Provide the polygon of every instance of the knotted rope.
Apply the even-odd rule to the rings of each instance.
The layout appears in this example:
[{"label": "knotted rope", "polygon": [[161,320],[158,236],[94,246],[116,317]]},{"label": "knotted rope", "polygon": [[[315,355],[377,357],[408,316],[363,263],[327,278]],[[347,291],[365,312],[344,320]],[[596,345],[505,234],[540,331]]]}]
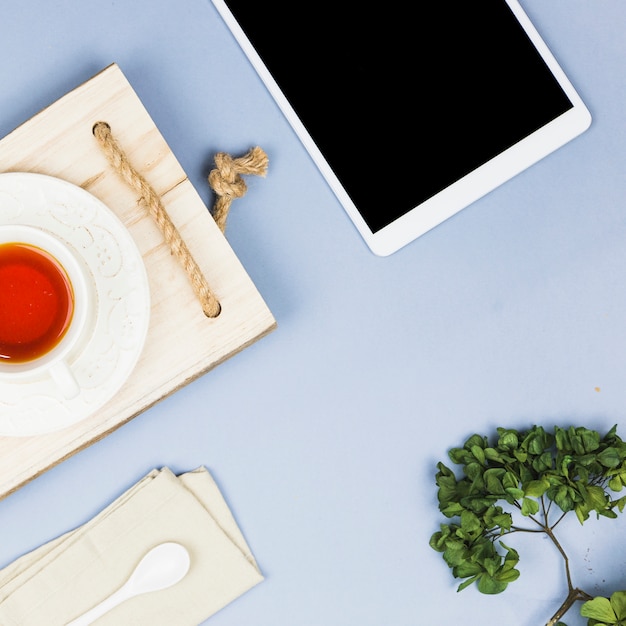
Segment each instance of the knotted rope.
[{"label": "knotted rope", "polygon": [[[214,318],[221,313],[221,305],[211,290],[201,270],[195,261],[180,234],[167,213],[160,197],[142,175],[131,165],[119,144],[112,134],[110,126],[105,122],[97,122],[92,131],[109,162],[127,184],[139,194],[140,201],[144,203],[163,235],[172,252],[182,265],[190,280],[192,287],[202,306],[203,311],[207,317]],[[209,182],[218,196],[214,209],[214,219],[224,233],[226,219],[233,199],[242,196],[246,191],[246,185],[240,175],[251,173],[264,175],[267,167],[267,155],[259,148],[254,148],[248,155],[235,159],[224,153],[219,153],[215,158],[217,169],[212,171],[209,176]]]},{"label": "knotted rope", "polygon": [[224,231],[229,210],[233,200],[243,196],[247,190],[247,186],[241,175],[250,174],[265,176],[268,165],[268,158],[265,152],[259,147],[254,147],[244,157],[234,158],[225,153],[217,153],[215,157],[216,168],[211,171],[207,180],[217,196],[213,209],[213,216],[219,228]]}]

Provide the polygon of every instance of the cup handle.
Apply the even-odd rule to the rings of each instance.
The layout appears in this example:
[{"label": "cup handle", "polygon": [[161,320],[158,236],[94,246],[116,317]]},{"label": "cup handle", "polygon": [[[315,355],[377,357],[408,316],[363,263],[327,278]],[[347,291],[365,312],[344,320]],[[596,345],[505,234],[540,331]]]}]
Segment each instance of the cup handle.
[{"label": "cup handle", "polygon": [[50,370],[50,375],[66,399],[70,399],[76,397],[80,392],[80,388],[71,370],[65,361],[59,361],[52,366]]}]

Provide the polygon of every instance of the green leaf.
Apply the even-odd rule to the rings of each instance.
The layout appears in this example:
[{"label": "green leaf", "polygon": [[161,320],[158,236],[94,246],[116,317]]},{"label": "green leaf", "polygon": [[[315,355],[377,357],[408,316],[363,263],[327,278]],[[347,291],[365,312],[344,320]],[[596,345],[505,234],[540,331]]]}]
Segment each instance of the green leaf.
[{"label": "green leaf", "polygon": [[495,495],[504,495],[505,491],[502,482],[502,478],[505,476],[506,472],[503,468],[492,468],[485,471],[483,476],[486,488],[489,493]]},{"label": "green leaf", "polygon": [[610,600],[611,607],[619,620],[626,620],[626,591],[616,591],[611,595]]},{"label": "green leaf", "polygon": [[518,552],[514,549],[505,544],[504,542],[500,541],[500,545],[507,551],[505,559],[504,569],[508,569],[516,565],[519,561],[519,556]]},{"label": "green leaf", "polygon": [[469,561],[464,561],[454,568],[454,575],[458,578],[464,578],[471,577],[475,576],[479,574],[484,570],[481,564]]},{"label": "green leaf", "polygon": [[503,458],[500,454],[496,449],[491,447],[486,447],[484,451],[485,458],[490,461],[500,462],[501,463],[503,462]]},{"label": "green leaf", "polygon": [[574,508],[575,512],[580,524],[583,524],[589,517],[589,510],[587,506],[583,505],[579,505]]},{"label": "green leaf", "polygon": [[558,489],[554,497],[555,503],[560,507],[563,512],[567,512],[573,510],[574,506],[574,501],[572,496],[571,489],[565,485],[561,485]]},{"label": "green leaf", "polygon": [[593,453],[590,453],[577,457],[576,462],[579,466],[581,466],[595,472],[602,471],[597,465],[597,454]]},{"label": "green leaf", "polygon": [[430,547],[439,552],[443,552],[446,548],[446,544],[449,539],[453,538],[455,531],[458,527],[456,524],[440,524],[440,531],[434,533],[431,537],[429,543]]},{"label": "green leaf", "polygon": [[543,427],[538,426],[534,426],[523,441],[522,448],[526,449],[529,453],[536,456],[541,455],[544,450],[548,449],[551,445],[552,439],[545,431]]},{"label": "green leaf", "polygon": [[557,450],[564,451],[571,451],[571,446],[567,431],[559,427],[555,427],[555,439]]},{"label": "green leaf", "polygon": [[470,451],[474,446],[478,446],[482,448],[486,447],[487,443],[486,437],[483,437],[477,434],[474,434],[465,442],[464,447]]},{"label": "green leaf", "polygon": [[483,537],[472,545],[469,558],[473,559],[474,561],[482,563],[487,559],[493,558],[497,556],[497,552],[492,541],[487,538]]},{"label": "green leaf", "polygon": [[567,476],[569,475],[569,467],[573,460],[573,457],[570,455],[564,455],[561,460],[560,470],[562,474],[562,475]]},{"label": "green leaf", "polygon": [[457,591],[458,593],[469,586],[479,578],[479,574],[466,580],[458,586]]},{"label": "green leaf", "polygon": [[467,549],[464,543],[458,540],[448,540],[445,545],[445,549],[443,553],[443,557],[448,566],[452,568],[461,564],[466,557]]},{"label": "green leaf", "polygon": [[440,505],[444,505],[457,498],[458,485],[455,474],[441,462],[437,464],[438,471],[435,476],[435,482],[439,488],[437,494]]},{"label": "green leaf", "polygon": [[617,507],[621,513],[624,509],[626,505],[626,496],[620,498],[612,503],[612,506],[617,506]]},{"label": "green leaf", "polygon": [[597,455],[598,461],[605,467],[609,468],[613,468],[617,467],[621,464],[621,460],[620,455],[617,449],[613,447],[608,447]]},{"label": "green leaf", "polygon": [[505,489],[512,488],[518,488],[519,481],[516,475],[511,471],[507,471],[502,479],[502,483]]},{"label": "green leaf", "polygon": [[440,509],[444,516],[450,518],[455,517],[460,515],[464,509],[464,508],[460,503],[456,502],[449,503],[444,506],[440,504]]},{"label": "green leaf", "polygon": [[464,471],[468,478],[473,481],[479,478],[481,478],[484,471],[484,467],[479,463],[476,460],[465,465]]},{"label": "green leaf", "polygon": [[604,491],[605,490],[598,486],[589,486],[587,489],[587,496],[585,499],[593,510],[600,511],[606,508],[608,503],[608,499]]},{"label": "green leaf", "polygon": [[525,451],[520,450],[516,449],[513,453],[515,457],[520,463],[524,463],[527,461],[528,457],[528,453]]},{"label": "green leaf", "polygon": [[458,464],[462,464],[470,457],[470,453],[466,450],[462,448],[453,448],[448,451],[448,456],[453,463]]},{"label": "green leaf", "polygon": [[616,623],[617,618],[609,600],[607,598],[599,596],[587,601],[581,606],[580,613],[581,616],[601,621],[607,623]]},{"label": "green leaf", "polygon": [[475,445],[471,446],[471,451],[473,455],[479,462],[479,463],[484,464],[485,460],[485,454],[482,447]]},{"label": "green leaf", "polygon": [[543,495],[547,490],[551,484],[546,480],[542,479],[540,480],[533,480],[528,483],[523,489],[525,496],[532,497],[539,497]]},{"label": "green leaf", "polygon": [[539,505],[537,501],[533,499],[524,497],[522,501],[522,505],[521,510],[522,515],[527,516],[536,514],[539,510]]},{"label": "green leaf", "polygon": [[483,515],[488,508],[493,505],[498,498],[494,496],[490,497],[472,496],[461,498],[461,503],[465,509],[466,508],[474,512],[479,515]]},{"label": "green leaf", "polygon": [[580,434],[583,447],[586,452],[592,452],[596,450],[600,445],[600,436],[598,432],[593,430],[585,429],[580,429]]},{"label": "green leaf", "polygon": [[444,464],[442,462],[438,462],[437,466],[438,471],[437,476],[455,477],[453,471]]},{"label": "green leaf", "polygon": [[578,455],[583,455],[585,452],[585,450],[582,437],[573,429],[570,429],[570,440],[572,447],[573,451]]},{"label": "green leaf", "polygon": [[607,440],[619,439],[616,434],[617,428],[617,424],[615,424],[606,435],[605,438]]},{"label": "green leaf", "polygon": [[533,460],[532,465],[533,469],[537,472],[544,472],[552,468],[553,464],[553,457],[550,451],[544,452]]},{"label": "green leaf", "polygon": [[498,581],[509,584],[507,583],[513,582],[519,578],[520,574],[519,570],[513,569],[508,570],[499,572],[495,577]]},{"label": "green leaf", "polygon": [[606,509],[607,510],[601,510],[597,512],[598,516],[602,516],[610,519],[614,519],[617,518],[617,514],[614,511]]},{"label": "green leaf", "polygon": [[494,526],[497,526],[504,530],[510,530],[512,523],[512,517],[510,513],[506,513],[502,512],[494,515],[490,520]]},{"label": "green leaf", "polygon": [[608,485],[611,490],[615,492],[621,491],[624,485],[622,475],[615,475],[609,480]]},{"label": "green leaf", "polygon": [[517,500],[523,498],[524,494],[523,490],[516,487],[517,488],[507,488],[505,489],[506,493],[514,499]]},{"label": "green leaf", "polygon": [[499,581],[492,577],[484,573],[479,579],[477,585],[479,591],[484,594],[490,594],[488,595],[498,594],[504,591],[507,586],[506,582]]},{"label": "green leaf", "polygon": [[505,450],[514,450],[518,448],[519,442],[518,433],[514,430],[510,429],[508,430],[502,429],[498,429],[500,436],[498,440],[498,446]]},{"label": "green leaf", "polygon": [[500,567],[501,563],[501,559],[499,555],[494,557],[484,559],[483,564],[484,568],[489,576],[495,577]]},{"label": "green leaf", "polygon": [[461,514],[461,527],[465,532],[469,533],[473,533],[479,531],[483,528],[479,518],[476,514],[468,510],[464,510]]}]

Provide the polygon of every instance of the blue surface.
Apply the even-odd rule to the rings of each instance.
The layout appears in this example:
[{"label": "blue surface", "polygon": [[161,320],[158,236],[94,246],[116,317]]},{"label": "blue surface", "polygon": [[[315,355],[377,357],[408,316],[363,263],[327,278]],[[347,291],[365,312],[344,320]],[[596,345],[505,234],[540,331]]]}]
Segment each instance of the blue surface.
[{"label": "blue surface", "polygon": [[[267,579],[211,619],[211,626],[396,626],[472,624],[538,626],[558,607],[566,585],[560,561],[545,541],[510,538],[522,555],[521,578],[500,596],[482,596],[471,588],[459,594],[447,566],[427,545],[439,522],[434,481],[435,463],[473,432],[490,433],[498,426],[584,425],[607,431],[614,423],[626,439],[626,176],[626,37],[626,4],[621,0],[524,0],[522,4],[592,112],[595,121],[587,133],[391,257],[380,259],[368,251],[209,0],[49,0],[4,0],[0,44],[0,137],[113,61],[120,65],[203,198],[212,201],[205,178],[217,150],[239,155],[258,144],[270,155],[267,179],[249,179],[249,194],[234,205],[226,236],[278,320],[278,330],[102,440],[54,468],[0,502],[0,565],[86,521],[152,468],[166,465],[178,472],[206,464],[219,483]],[[596,594],[626,587],[626,561],[622,541],[626,520],[590,520],[581,528],[575,520],[561,529],[571,559],[575,583]],[[586,623],[572,611],[566,622],[572,626]]]}]

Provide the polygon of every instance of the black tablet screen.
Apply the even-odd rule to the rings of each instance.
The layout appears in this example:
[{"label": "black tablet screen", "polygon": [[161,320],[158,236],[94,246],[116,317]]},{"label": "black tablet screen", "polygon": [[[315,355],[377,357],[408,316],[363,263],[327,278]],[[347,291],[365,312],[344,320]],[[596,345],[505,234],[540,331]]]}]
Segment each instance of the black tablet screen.
[{"label": "black tablet screen", "polygon": [[305,3],[274,1],[255,3],[244,0],[225,1],[291,105],[371,230],[377,231],[573,106],[504,0],[439,0],[408,5],[396,1],[371,4],[321,0]]}]

